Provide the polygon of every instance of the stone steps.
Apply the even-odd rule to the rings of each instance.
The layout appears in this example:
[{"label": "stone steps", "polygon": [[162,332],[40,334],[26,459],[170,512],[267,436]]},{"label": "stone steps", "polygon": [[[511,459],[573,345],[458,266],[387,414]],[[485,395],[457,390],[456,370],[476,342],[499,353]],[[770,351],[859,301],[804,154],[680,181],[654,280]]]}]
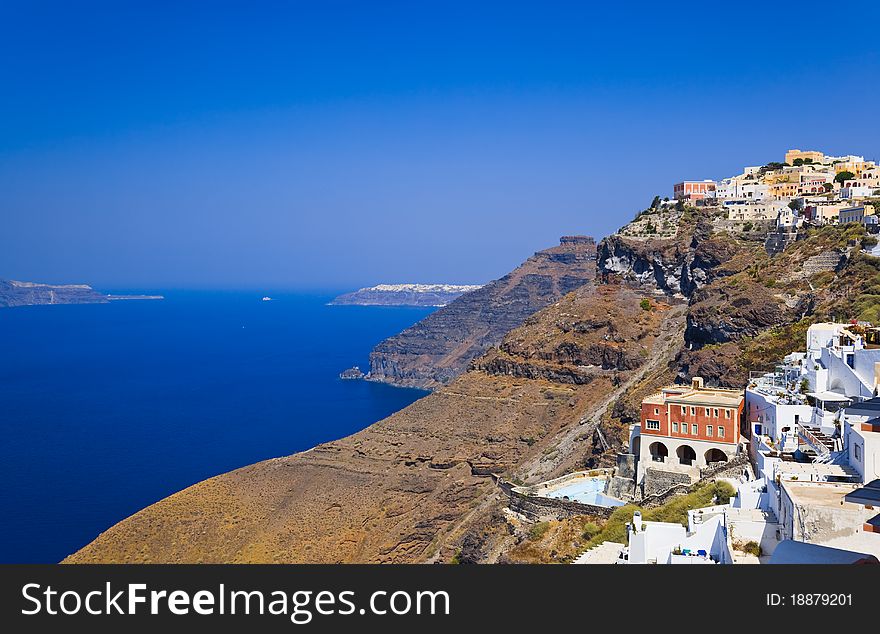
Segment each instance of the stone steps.
[{"label": "stone steps", "polygon": [[583,553],[571,563],[576,564],[614,564],[617,560],[620,552],[624,545],[616,542],[603,542],[603,543]]}]

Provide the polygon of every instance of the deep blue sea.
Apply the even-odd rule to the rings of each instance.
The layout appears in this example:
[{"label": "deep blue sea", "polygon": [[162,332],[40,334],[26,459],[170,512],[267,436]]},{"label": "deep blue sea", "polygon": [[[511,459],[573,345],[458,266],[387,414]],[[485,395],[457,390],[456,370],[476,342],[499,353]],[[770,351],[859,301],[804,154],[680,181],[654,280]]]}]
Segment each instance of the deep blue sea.
[{"label": "deep blue sea", "polygon": [[432,309],[326,306],[332,295],[270,293],[275,300],[263,303],[260,292],[164,292],[165,301],[119,301],[103,305],[36,306],[0,310],[0,426],[3,436],[0,478],[0,562],[56,562],[91,541],[100,532],[142,508],[204,478],[268,458],[287,455],[357,431],[422,397],[424,392],[359,381],[340,381],[337,373],[355,364],[365,369],[370,349],[378,342],[418,321]]}]

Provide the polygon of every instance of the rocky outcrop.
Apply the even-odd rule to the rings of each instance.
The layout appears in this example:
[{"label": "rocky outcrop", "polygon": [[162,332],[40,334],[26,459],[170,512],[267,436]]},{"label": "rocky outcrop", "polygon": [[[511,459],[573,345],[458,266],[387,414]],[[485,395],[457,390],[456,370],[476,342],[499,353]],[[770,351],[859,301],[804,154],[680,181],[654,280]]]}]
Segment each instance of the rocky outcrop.
[{"label": "rocky outcrop", "polygon": [[675,237],[659,239],[643,239],[629,238],[619,233],[603,239],[599,244],[597,262],[599,276],[603,281],[614,275],[625,282],[653,291],[679,297],[690,297],[694,291],[714,279],[716,269],[736,252],[729,241],[712,237],[712,225],[708,220],[695,218],[693,212],[688,212],[680,219],[683,225]]},{"label": "rocky outcrop", "polygon": [[668,302],[650,302],[646,310],[638,306],[644,295],[627,287],[587,285],[556,303],[553,311],[538,314],[504,339],[498,347],[492,349],[473,363],[474,368],[491,374],[534,379],[543,379],[559,383],[586,384],[607,373],[633,371],[645,363],[655,333],[654,328],[669,306]]},{"label": "rocky outcrop", "polygon": [[364,374],[357,365],[347,369],[340,373],[339,378],[346,380],[356,380],[364,378]]},{"label": "rocky outcrop", "polygon": [[467,369],[473,360],[500,342],[504,335],[522,324],[528,317],[577,288],[592,281],[595,275],[596,244],[592,238],[584,236],[564,236],[558,246],[536,253],[508,275],[460,297],[399,334],[380,343],[370,355],[369,379],[399,385],[434,389],[448,383]]},{"label": "rocky outcrop", "polygon": [[685,339],[692,349],[714,344],[719,344],[754,336],[769,327],[783,323],[788,317],[786,307],[767,287],[744,279],[735,285],[729,284],[718,284],[701,288],[693,294],[687,317],[687,327],[685,333]]},{"label": "rocky outcrop", "polygon": [[55,285],[7,280],[0,280],[0,307],[10,307],[51,304],[84,304],[105,303],[109,301],[108,297],[95,291],[92,287],[85,285]]}]

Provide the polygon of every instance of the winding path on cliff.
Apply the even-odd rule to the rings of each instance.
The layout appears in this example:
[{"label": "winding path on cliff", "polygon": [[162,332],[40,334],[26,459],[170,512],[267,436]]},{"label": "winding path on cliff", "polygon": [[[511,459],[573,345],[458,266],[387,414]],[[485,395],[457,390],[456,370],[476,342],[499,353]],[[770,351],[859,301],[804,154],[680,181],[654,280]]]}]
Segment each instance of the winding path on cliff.
[{"label": "winding path on cliff", "polygon": [[[663,374],[682,346],[687,307],[684,303],[672,307],[663,324],[661,335],[650,359],[622,383],[582,416],[579,422],[557,436],[555,450],[547,454],[540,454],[523,462],[517,470],[523,480],[538,481],[561,475],[557,471],[566,471],[564,466],[582,446],[576,440],[593,433],[611,406],[620,398],[651,376]],[[452,542],[464,535],[472,523],[479,517],[488,515],[503,499],[496,487],[469,511],[435,538],[438,541]],[[495,542],[487,554],[487,561],[497,561],[504,550],[514,542],[516,538],[512,537]],[[427,560],[431,562],[440,561],[439,553]]]},{"label": "winding path on cliff", "polygon": [[576,439],[593,433],[611,406],[619,399],[654,372],[666,368],[682,346],[685,324],[686,304],[680,304],[672,307],[669,314],[664,321],[663,330],[657,340],[660,344],[654,352],[649,361],[642,366],[631,376],[582,417],[578,424],[565,431],[560,435],[554,452],[533,458],[523,464],[520,469],[523,479],[529,481],[545,479],[553,476],[555,471],[578,447]]}]

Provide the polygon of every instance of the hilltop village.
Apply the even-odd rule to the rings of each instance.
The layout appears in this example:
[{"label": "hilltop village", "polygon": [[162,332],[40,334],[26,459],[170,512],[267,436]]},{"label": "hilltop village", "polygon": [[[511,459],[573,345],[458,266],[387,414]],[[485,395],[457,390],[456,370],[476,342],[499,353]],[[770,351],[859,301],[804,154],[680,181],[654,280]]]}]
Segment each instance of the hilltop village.
[{"label": "hilltop village", "polygon": [[724,178],[717,182],[712,180],[686,180],[673,184],[673,201],[655,199],[655,205],[684,204],[719,208],[729,222],[749,230],[755,227],[772,228],[775,235],[768,236],[768,246],[791,239],[798,228],[806,224],[817,226],[833,224],[862,223],[874,234],[879,231],[877,208],[880,198],[880,169],[875,162],[856,155],[828,156],[821,151],[792,149],[786,152],[783,162],[771,162],[762,166],[746,166],[740,175]]},{"label": "hilltop village", "polygon": [[[779,358],[765,371],[750,371],[743,382],[726,387],[708,386],[701,375],[673,384],[658,384],[641,400],[637,419],[628,426],[628,443],[613,467],[576,471],[530,486],[498,480],[511,501],[506,511],[510,520],[532,522],[533,537],[547,528],[548,519],[595,518],[582,526],[585,545],[573,560],[578,564],[878,563],[880,556],[880,326],[853,318],[844,322],[816,322],[799,331],[798,349]],[[658,198],[619,234],[642,240],[674,237],[681,219],[669,213],[699,207],[713,217],[714,229],[764,238],[765,251],[771,256],[827,225],[858,225],[862,236],[878,232],[877,204],[880,200],[880,169],[862,156],[831,157],[816,151],[789,150],[784,162],[745,168],[740,175],[716,181],[684,181],[674,184],[672,200]],[[813,256],[802,263],[806,282],[814,275],[833,274],[856,242],[847,247]],[[638,279],[647,268],[610,262],[608,270]],[[877,241],[866,237],[862,256],[875,257]],[[653,300],[643,299],[646,311]]]}]

